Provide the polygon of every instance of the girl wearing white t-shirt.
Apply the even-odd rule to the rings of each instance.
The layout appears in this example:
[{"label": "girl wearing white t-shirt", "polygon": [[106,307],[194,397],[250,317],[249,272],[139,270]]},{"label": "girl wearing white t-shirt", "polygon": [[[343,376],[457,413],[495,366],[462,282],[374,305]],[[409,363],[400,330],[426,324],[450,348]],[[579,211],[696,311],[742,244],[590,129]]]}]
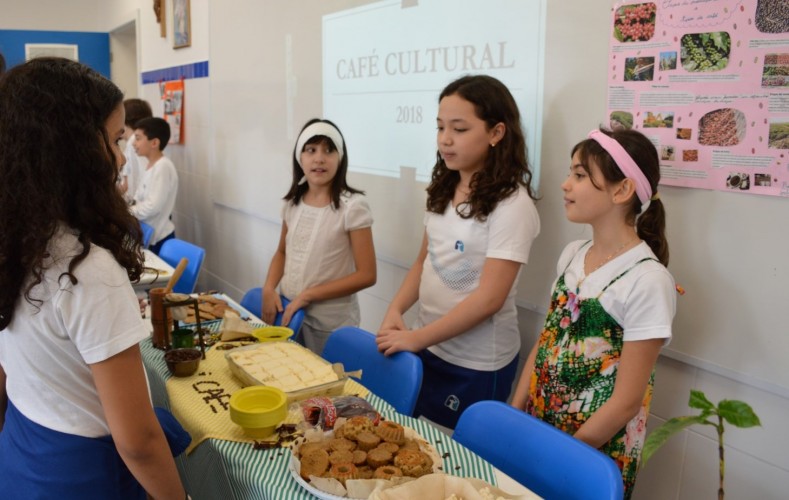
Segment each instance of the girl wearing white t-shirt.
[{"label": "girl wearing white t-shirt", "polygon": [[[506,401],[516,373],[520,341],[515,300],[517,279],[523,264],[527,262],[532,242],[539,232],[540,224],[530,185],[531,177],[518,108],[510,92],[500,81],[487,75],[465,76],[449,84],[440,95],[437,122],[437,160],[429,187],[424,238],[417,258],[388,309],[377,337],[379,350],[388,356],[401,350],[418,353],[423,362],[423,382],[415,413],[452,429],[463,410],[476,401],[488,399]],[[418,300],[419,307],[418,319],[411,330],[406,327],[402,315]]]},{"label": "girl wearing white t-shirt", "polygon": [[141,230],[116,187],[117,169],[125,161],[118,145],[124,129],[123,93],[111,82],[81,63],[59,58],[37,58],[13,68],[0,79],[0,215],[0,400],[0,496],[6,500],[42,498],[144,500],[148,494],[158,500],[182,500],[186,497],[168,443],[152,407],[138,343],[149,336],[130,282],[142,273]]},{"label": "girl wearing white t-shirt", "polygon": [[670,340],[675,309],[675,284],[666,267],[669,252],[664,232],[665,218],[663,205],[656,193],[660,175],[657,151],[649,139],[635,130],[611,131],[595,130],[573,149],[570,173],[562,185],[567,219],[592,226],[592,241],[576,241],[566,247],[559,260],[558,273],[544,329],[526,361],[512,404],[610,455],[622,470],[625,498],[629,498],[633,487],[646,431],[655,365],[661,347]]},{"label": "girl wearing white t-shirt", "polygon": [[[376,283],[376,262],[372,236],[372,213],[361,192],[349,186],[346,180],[348,164],[347,150],[340,130],[329,120],[312,119],[304,126],[297,140],[294,152],[292,185],[286,196],[282,212],[283,223],[278,247],[271,261],[263,290],[263,320],[272,324],[277,312],[283,312],[282,324],[286,326],[297,309],[305,309],[302,331],[306,347],[320,355],[330,332],[341,326],[359,326],[360,316],[356,292]],[[276,286],[290,302],[284,309]]]}]

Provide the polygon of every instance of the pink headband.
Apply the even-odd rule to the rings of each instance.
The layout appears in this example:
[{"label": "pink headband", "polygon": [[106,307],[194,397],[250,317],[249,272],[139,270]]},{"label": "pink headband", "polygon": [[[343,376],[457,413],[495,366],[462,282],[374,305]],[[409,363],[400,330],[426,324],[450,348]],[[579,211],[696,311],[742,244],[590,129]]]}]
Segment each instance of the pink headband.
[{"label": "pink headband", "polygon": [[590,132],[588,137],[596,141],[601,147],[608,152],[624,175],[635,183],[637,196],[643,205],[650,201],[652,194],[652,189],[646,177],[633,159],[617,141],[596,128]]}]

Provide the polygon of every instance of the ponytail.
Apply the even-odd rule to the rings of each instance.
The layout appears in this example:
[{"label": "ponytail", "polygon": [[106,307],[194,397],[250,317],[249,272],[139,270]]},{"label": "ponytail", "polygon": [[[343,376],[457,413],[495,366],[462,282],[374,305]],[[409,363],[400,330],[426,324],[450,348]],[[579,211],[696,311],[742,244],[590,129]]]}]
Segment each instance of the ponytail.
[{"label": "ponytail", "polygon": [[667,267],[669,260],[669,248],[667,240],[665,236],[665,210],[663,204],[659,197],[655,197],[650,202],[646,210],[636,219],[636,230],[639,237],[647,243],[660,262]]}]

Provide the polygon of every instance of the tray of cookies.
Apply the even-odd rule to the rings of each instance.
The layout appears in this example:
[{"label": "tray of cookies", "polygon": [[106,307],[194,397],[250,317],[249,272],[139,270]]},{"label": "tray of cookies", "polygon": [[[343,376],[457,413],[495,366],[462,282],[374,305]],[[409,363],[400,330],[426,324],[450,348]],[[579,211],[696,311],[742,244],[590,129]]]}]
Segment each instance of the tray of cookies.
[{"label": "tray of cookies", "polygon": [[442,460],[436,449],[414,430],[393,421],[385,420],[375,422],[366,416],[355,416],[343,421],[339,420],[332,431],[307,434],[304,440],[293,447],[289,471],[294,478],[304,489],[321,499],[366,499],[375,488],[380,488],[382,479],[389,488],[441,470]]}]

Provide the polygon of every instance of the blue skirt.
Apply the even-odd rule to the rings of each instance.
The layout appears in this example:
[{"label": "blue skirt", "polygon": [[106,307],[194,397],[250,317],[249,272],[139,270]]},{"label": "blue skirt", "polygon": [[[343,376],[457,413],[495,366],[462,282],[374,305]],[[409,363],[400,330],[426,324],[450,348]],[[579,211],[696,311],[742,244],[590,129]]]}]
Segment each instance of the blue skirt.
[{"label": "blue skirt", "polygon": [[105,500],[145,500],[145,491],[132,475],[118,453],[111,437],[89,438],[58,432],[39,425],[22,415],[9,400],[3,429],[0,433],[0,497],[6,500],[46,500],[54,498],[66,500],[100,499]]}]

